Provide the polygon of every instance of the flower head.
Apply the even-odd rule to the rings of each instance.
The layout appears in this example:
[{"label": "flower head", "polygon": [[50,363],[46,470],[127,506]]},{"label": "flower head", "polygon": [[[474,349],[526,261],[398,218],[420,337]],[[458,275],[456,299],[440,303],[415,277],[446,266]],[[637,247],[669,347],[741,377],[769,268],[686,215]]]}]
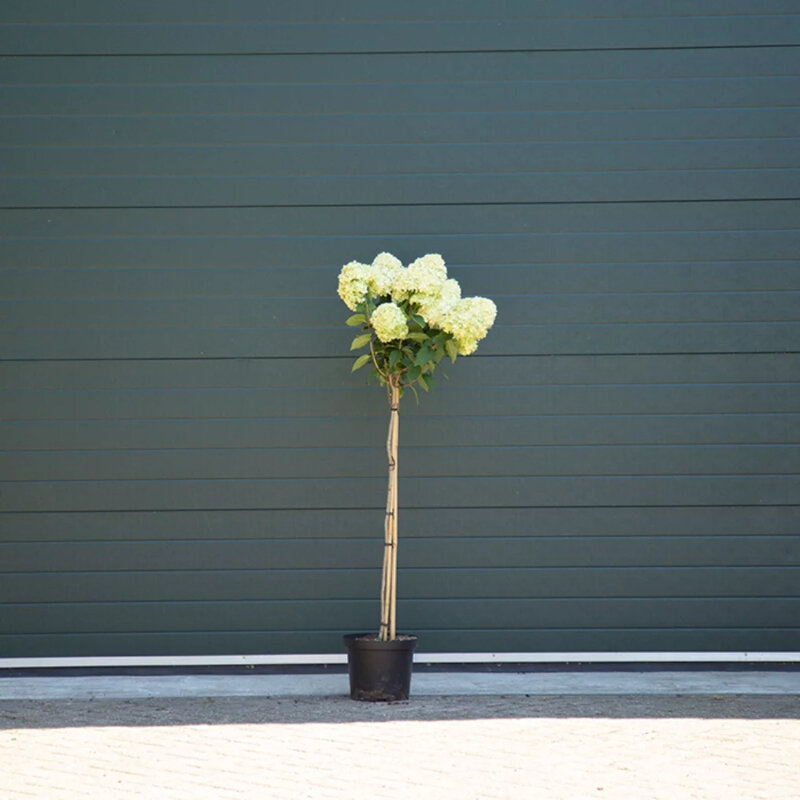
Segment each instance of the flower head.
[{"label": "flower head", "polygon": [[418,305],[418,312],[431,327],[440,328],[444,318],[456,305],[461,298],[461,290],[457,280],[449,279],[442,284],[437,293],[433,294],[417,294],[413,296]]},{"label": "flower head", "polygon": [[367,280],[370,293],[375,297],[389,296],[393,283],[403,270],[403,266],[399,259],[387,252],[382,252],[377,255],[367,270]]},{"label": "flower head", "polygon": [[484,338],[495,321],[497,311],[495,303],[488,298],[478,297],[463,298],[445,315],[441,325],[442,330],[452,335],[454,339],[460,355],[469,355],[477,349],[478,342]]},{"label": "flower head", "polygon": [[405,269],[400,272],[393,283],[391,292],[393,299],[400,301],[409,299],[413,302],[420,302],[418,298],[437,294],[447,279],[447,273],[445,263],[440,254],[427,254],[414,261]]},{"label": "flower head", "polygon": [[403,271],[402,263],[390,253],[384,252],[378,254],[371,264],[366,264],[355,261],[351,261],[343,267],[339,274],[338,293],[340,297],[350,310],[355,311],[360,303],[364,302],[368,294],[375,298],[388,297],[394,282]]},{"label": "flower head", "polygon": [[394,303],[388,302],[377,306],[371,317],[371,323],[379,340],[384,343],[405,338],[409,332],[406,315],[401,308]]},{"label": "flower head", "polygon": [[345,304],[351,311],[356,311],[358,304],[365,300],[369,287],[369,266],[356,261],[352,261],[343,266],[339,274],[338,285],[338,294]]}]

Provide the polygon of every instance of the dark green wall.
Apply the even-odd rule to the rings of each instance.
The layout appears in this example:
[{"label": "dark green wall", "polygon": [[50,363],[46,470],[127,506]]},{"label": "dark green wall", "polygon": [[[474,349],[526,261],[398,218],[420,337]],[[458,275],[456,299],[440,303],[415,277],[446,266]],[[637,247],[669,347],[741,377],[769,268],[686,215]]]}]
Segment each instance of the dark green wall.
[{"label": "dark green wall", "polygon": [[384,497],[385,400],[349,372],[347,311],[335,295],[340,264],[388,250],[405,260],[440,251],[465,292],[495,298],[499,321],[476,355],[459,361],[437,393],[402,407],[400,626],[421,634],[423,651],[800,650],[800,212],[800,20],[796,3],[778,0],[443,2],[372,3],[141,2],[31,1],[0,10],[0,382],[0,657],[337,652],[342,633],[375,627]]}]

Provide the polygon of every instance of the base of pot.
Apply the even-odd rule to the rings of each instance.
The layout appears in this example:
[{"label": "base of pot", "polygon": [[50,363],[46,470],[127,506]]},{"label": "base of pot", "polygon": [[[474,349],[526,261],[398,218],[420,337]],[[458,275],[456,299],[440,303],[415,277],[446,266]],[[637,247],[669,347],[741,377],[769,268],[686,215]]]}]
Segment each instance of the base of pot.
[{"label": "base of pot", "polygon": [[413,651],[417,644],[417,637],[410,635],[400,635],[395,639],[381,642],[375,634],[352,634],[343,637],[347,649],[351,699],[363,701],[396,701],[409,699],[413,657]]}]

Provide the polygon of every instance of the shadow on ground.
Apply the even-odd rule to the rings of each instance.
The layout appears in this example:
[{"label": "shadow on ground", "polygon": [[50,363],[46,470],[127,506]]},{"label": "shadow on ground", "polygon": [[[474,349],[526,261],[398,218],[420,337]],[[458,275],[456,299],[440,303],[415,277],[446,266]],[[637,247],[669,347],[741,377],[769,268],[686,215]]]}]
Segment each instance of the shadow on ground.
[{"label": "shadow on ground", "polygon": [[218,697],[73,700],[18,700],[0,701],[0,729],[95,727],[131,727],[164,726],[391,722],[407,720],[536,719],[559,718],[670,719],[800,719],[800,697],[793,695],[719,695],[635,696],[631,695],[545,696],[544,695],[420,697],[401,703],[360,703],[345,697]]}]

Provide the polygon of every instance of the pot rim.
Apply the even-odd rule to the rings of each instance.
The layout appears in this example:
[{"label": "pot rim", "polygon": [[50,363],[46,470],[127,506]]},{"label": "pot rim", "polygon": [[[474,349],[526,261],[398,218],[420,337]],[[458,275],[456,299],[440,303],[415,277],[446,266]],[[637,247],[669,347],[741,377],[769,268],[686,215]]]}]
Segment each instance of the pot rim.
[{"label": "pot rim", "polygon": [[357,633],[343,636],[344,643],[348,650],[359,649],[366,650],[370,649],[381,650],[412,650],[416,647],[418,640],[417,635],[407,634],[398,634],[396,638],[388,641],[381,641],[377,639],[377,634],[373,633]]}]

